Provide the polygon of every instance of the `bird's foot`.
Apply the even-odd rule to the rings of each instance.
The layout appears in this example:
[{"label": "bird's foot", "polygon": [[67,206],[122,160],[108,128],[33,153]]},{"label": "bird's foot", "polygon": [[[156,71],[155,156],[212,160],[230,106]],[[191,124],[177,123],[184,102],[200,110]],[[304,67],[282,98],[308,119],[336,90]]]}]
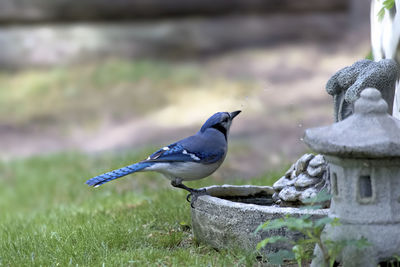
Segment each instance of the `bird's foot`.
[{"label": "bird's foot", "polygon": [[191,189],[193,190],[188,192],[190,193],[186,196],[186,200],[191,203],[191,207],[194,208],[193,204],[197,199],[198,197],[202,195],[206,195],[207,194],[207,190],[204,188],[200,189]]},{"label": "bird's foot", "polygon": [[207,194],[206,190],[205,188],[199,189],[190,188],[186,186],[179,180],[172,180],[171,183],[172,186],[183,189],[189,192],[190,193],[186,196],[186,200],[191,203],[191,207],[194,208],[194,203],[197,199],[199,196]]}]

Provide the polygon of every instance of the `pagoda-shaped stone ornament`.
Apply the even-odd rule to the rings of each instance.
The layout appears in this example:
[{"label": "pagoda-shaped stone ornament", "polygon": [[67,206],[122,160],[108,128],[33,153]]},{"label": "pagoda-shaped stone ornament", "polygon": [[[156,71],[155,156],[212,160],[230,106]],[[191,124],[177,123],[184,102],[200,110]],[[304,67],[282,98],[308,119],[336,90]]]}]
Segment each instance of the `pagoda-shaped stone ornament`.
[{"label": "pagoda-shaped stone ornament", "polygon": [[[304,140],[313,150],[324,155],[329,164],[332,200],[329,215],[329,217],[339,217],[341,225],[333,227],[326,226],[324,238],[335,241],[366,238],[371,245],[361,250],[351,246],[346,246],[336,260],[344,266],[376,266],[381,262],[386,262],[396,256],[400,256],[400,121],[392,117],[387,113],[388,105],[382,98],[381,93],[375,89],[369,88],[362,91],[360,97],[355,103],[354,114],[344,120],[329,126],[310,129],[306,130]],[[315,256],[311,266],[323,266],[322,253],[316,247]]]}]

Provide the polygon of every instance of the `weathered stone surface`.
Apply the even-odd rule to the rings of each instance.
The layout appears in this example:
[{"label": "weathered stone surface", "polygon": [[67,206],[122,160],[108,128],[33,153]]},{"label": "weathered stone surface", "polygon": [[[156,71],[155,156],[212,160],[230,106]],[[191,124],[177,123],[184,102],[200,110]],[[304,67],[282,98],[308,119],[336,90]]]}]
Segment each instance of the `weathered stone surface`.
[{"label": "weathered stone surface", "polygon": [[372,87],[378,89],[389,106],[388,112],[392,114],[394,98],[395,86],[399,76],[400,68],[394,60],[390,59],[384,59],[377,62],[365,59],[356,62],[352,66],[346,67],[340,70],[331,77],[327,83],[326,88],[327,92],[334,97],[334,110],[336,122],[344,119],[353,114],[354,110],[353,103],[359,98],[361,91],[368,87]]},{"label": "weathered stone surface", "polygon": [[278,192],[275,192],[272,196],[272,200],[275,202],[273,203],[280,204],[281,200],[280,200]]},{"label": "weathered stone surface", "polygon": [[[329,225],[325,227],[323,235],[323,240],[328,240],[338,242],[345,240],[358,240],[362,237],[366,238],[370,244],[366,247],[362,249],[358,249],[354,246],[345,246],[336,260],[341,263],[341,266],[350,267],[357,267],[361,266],[366,267],[377,267],[379,262],[386,262],[390,259],[393,259],[393,255],[399,255],[400,241],[400,223],[392,224],[382,224],[378,229],[376,224],[345,224],[341,223],[341,225],[333,227]],[[315,256],[310,266],[313,267],[319,267],[323,266],[323,255],[317,246],[314,252]],[[389,262],[386,266],[392,266]]]},{"label": "weathered stone surface", "polygon": [[300,196],[301,192],[302,191],[298,191],[294,186],[290,186],[282,189],[279,193],[279,198],[286,202],[297,201],[299,196]]},{"label": "weathered stone surface", "polygon": [[294,184],[294,181],[292,180],[287,179],[284,175],[283,177],[282,177],[277,181],[273,184],[273,186],[274,190],[279,191],[283,189],[285,187],[290,186]]},{"label": "weathered stone surface", "polygon": [[316,168],[314,167],[318,167],[322,165],[326,165],[326,161],[323,155],[320,154],[316,155],[311,161],[310,159],[309,166]]},{"label": "weathered stone surface", "polygon": [[330,181],[325,178],[330,176],[329,175],[326,170],[323,175],[322,178],[319,179],[319,182],[314,185],[313,184],[313,188],[317,189],[318,191],[318,192],[323,189],[326,189],[330,194]]},{"label": "weathered stone surface", "polygon": [[301,173],[305,171],[309,162],[314,156],[313,154],[304,154],[295,164],[295,175],[297,176]]},{"label": "weathered stone surface", "polygon": [[[199,241],[210,245],[218,249],[236,247],[249,251],[254,251],[258,242],[270,236],[277,235],[282,235],[291,240],[295,240],[302,236],[297,232],[289,231],[283,228],[269,231],[262,231],[254,233],[258,226],[268,220],[279,218],[283,218],[287,215],[298,216],[310,214],[312,219],[316,219],[327,216],[328,209],[314,210],[307,210],[289,207],[267,206],[240,203],[223,199],[223,197],[231,197],[237,195],[235,191],[239,190],[240,196],[244,196],[246,189],[249,195],[254,195],[261,192],[265,192],[271,195],[275,192],[272,187],[244,186],[238,186],[224,185],[218,186],[207,187],[208,195],[199,196],[194,203],[194,208],[191,209],[192,219],[192,229],[195,237]],[[268,244],[262,252],[268,253],[282,249],[288,249],[287,244],[279,243]]]},{"label": "weathered stone surface", "polygon": [[[284,176],[274,183],[273,188],[278,193],[273,200],[277,204],[283,206],[298,205],[304,197],[324,189],[328,190],[330,193],[329,168],[325,159],[322,155],[305,154],[291,166]],[[324,203],[325,206],[329,206],[329,203]],[[302,196],[304,191],[308,191]]]},{"label": "weathered stone surface", "polygon": [[[345,246],[338,254],[335,259],[340,265],[348,267],[357,266],[373,267],[379,265],[388,265],[391,258],[400,252],[400,207],[399,203],[400,187],[400,121],[387,114],[388,107],[379,90],[372,88],[368,88],[363,90],[354,105],[354,113],[349,117],[330,126],[307,130],[305,141],[318,152],[324,153],[332,173],[332,203],[328,217],[340,219],[340,226],[326,225],[322,236],[323,240],[328,240],[332,242],[340,242],[344,240],[358,240],[365,237],[369,244],[366,248],[358,249],[354,246]],[[323,266],[324,256],[320,248],[316,247],[311,267]],[[371,74],[371,80],[377,74]]]},{"label": "weathered stone surface", "polygon": [[297,187],[304,188],[309,186],[314,185],[321,181],[321,179],[311,177],[306,174],[300,174],[296,180],[294,184]]},{"label": "weathered stone surface", "polygon": [[[313,187],[309,188],[303,191],[299,197],[299,200],[303,203],[305,202],[302,202],[306,199],[312,198],[316,196],[318,194],[319,190]],[[308,202],[307,204],[309,204]]]},{"label": "weathered stone surface", "polygon": [[289,168],[285,174],[285,177],[289,179],[292,178],[292,175],[295,168],[295,164],[292,164],[290,168]]},{"label": "weathered stone surface", "polygon": [[310,176],[316,177],[320,177],[324,172],[326,170],[325,166],[313,167],[310,165],[307,168],[307,174]]}]

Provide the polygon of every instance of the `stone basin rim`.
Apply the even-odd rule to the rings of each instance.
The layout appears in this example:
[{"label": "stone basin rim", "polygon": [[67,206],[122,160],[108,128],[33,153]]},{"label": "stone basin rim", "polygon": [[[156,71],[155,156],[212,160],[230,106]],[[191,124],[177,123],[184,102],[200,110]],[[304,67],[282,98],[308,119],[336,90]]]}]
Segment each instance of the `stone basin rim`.
[{"label": "stone basin rim", "polygon": [[209,203],[209,204],[227,208],[232,208],[244,210],[257,210],[261,212],[270,213],[275,213],[297,215],[303,215],[307,214],[312,215],[328,215],[329,209],[303,209],[295,207],[282,207],[275,205],[267,205],[269,206],[246,203],[236,202],[222,198],[225,196],[232,196],[230,197],[239,196],[250,196],[250,195],[264,192],[271,195],[276,191],[270,186],[241,185],[228,185],[215,185],[207,187],[201,188],[207,190],[208,195],[201,195],[194,203],[194,209],[201,208],[203,202]]}]

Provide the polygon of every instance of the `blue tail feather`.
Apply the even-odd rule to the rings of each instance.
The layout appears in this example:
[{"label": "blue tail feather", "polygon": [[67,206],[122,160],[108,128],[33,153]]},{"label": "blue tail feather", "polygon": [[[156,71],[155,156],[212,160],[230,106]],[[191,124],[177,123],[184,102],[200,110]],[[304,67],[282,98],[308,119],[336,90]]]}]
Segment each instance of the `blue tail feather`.
[{"label": "blue tail feather", "polygon": [[131,165],[118,169],[108,172],[92,178],[86,181],[87,185],[96,187],[113,180],[127,175],[136,172],[140,171],[152,165],[152,163],[146,162],[142,162]]}]

